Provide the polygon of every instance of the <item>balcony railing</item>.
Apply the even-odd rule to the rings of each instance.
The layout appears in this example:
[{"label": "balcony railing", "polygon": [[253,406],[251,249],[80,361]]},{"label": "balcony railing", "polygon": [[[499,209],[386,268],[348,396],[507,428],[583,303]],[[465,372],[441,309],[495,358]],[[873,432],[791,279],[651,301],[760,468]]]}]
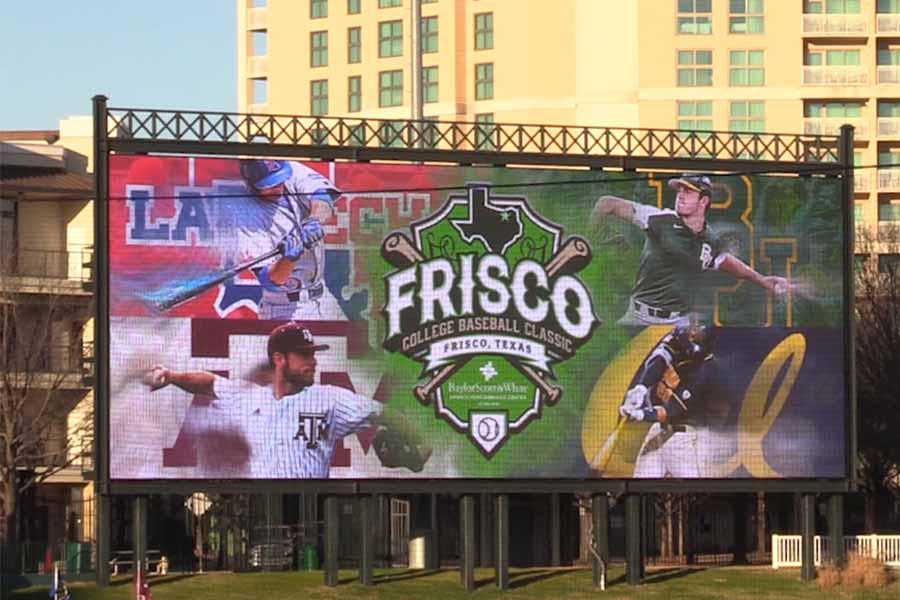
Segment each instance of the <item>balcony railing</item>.
[{"label": "balcony railing", "polygon": [[266,54],[261,56],[253,56],[248,58],[247,65],[247,78],[259,78],[267,76],[267,58]]},{"label": "balcony railing", "polygon": [[804,35],[868,35],[868,20],[866,15],[858,14],[803,14],[802,19],[802,31]]},{"label": "balcony railing", "polygon": [[883,242],[896,243],[900,242],[900,222],[892,221],[878,221],[878,241]]},{"label": "balcony railing", "polygon": [[93,278],[92,268],[93,250],[90,246],[79,250],[71,251],[65,251],[34,249],[16,249],[0,261],[0,274],[6,275],[47,279],[59,279],[86,282],[91,282]]},{"label": "balcony railing", "polygon": [[259,30],[267,28],[267,11],[266,7],[256,7],[248,9],[247,13],[247,29],[252,30]]},{"label": "balcony railing", "polygon": [[826,65],[803,65],[802,70],[802,85],[832,86],[863,86],[868,85],[868,67],[859,65],[846,66]]},{"label": "balcony railing", "polygon": [[878,169],[877,173],[878,177],[878,189],[881,191],[900,191],[900,167],[896,168],[892,168]]},{"label": "balcony railing", "polygon": [[876,32],[879,33],[896,34],[900,33],[900,14],[881,13],[876,15]]},{"label": "balcony railing", "polygon": [[821,117],[817,118],[804,118],[804,133],[811,135],[839,135],[841,126],[845,124],[853,125],[854,129],[854,139],[866,139],[868,135],[866,123],[863,118],[855,117]]},{"label": "balcony railing", "polygon": [[876,69],[876,80],[878,84],[885,85],[895,85],[900,84],[900,65],[878,65]]},{"label": "balcony railing", "polygon": [[866,193],[870,191],[870,174],[858,171],[853,174],[854,192],[859,193]]},{"label": "balcony railing", "polygon": [[893,139],[900,138],[900,118],[896,117],[878,117],[877,122],[878,137],[882,139]]}]

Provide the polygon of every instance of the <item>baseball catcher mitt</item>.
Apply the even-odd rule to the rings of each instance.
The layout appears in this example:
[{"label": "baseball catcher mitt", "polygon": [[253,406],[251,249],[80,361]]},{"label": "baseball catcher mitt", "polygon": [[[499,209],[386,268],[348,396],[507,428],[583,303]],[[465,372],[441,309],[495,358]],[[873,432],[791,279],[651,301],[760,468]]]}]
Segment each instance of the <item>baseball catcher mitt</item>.
[{"label": "baseball catcher mitt", "polygon": [[382,466],[389,468],[406,468],[416,473],[421,472],[431,454],[432,450],[429,446],[421,445],[416,445],[410,442],[403,436],[385,427],[379,427],[374,438],[373,446]]}]

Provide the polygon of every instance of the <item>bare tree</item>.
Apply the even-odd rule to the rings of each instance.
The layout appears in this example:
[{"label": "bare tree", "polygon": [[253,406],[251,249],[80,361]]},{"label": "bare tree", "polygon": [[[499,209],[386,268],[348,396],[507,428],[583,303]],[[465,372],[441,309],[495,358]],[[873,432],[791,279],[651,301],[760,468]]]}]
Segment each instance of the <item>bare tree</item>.
[{"label": "bare tree", "polygon": [[856,342],[856,372],[858,415],[858,476],[865,499],[866,529],[873,533],[877,527],[876,516],[887,512],[878,510],[880,502],[895,500],[900,492],[900,446],[897,433],[900,429],[900,380],[897,373],[900,350],[900,230],[897,226],[880,224],[877,229],[862,227],[857,229],[855,282]]},{"label": "bare tree", "polygon": [[84,293],[77,293],[77,283],[60,278],[24,275],[21,267],[22,255],[0,259],[0,517],[0,539],[13,545],[28,534],[19,527],[24,521],[19,513],[19,500],[24,492],[81,459],[84,452],[83,443],[91,438],[93,414],[86,392],[83,352],[83,336],[85,324],[90,316],[90,302]]}]

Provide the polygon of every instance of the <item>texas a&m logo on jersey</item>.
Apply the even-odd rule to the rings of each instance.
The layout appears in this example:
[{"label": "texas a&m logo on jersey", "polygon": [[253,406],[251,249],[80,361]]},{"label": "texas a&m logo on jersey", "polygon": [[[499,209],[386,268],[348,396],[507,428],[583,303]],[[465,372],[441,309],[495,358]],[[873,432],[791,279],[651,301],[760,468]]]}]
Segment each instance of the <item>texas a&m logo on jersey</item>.
[{"label": "texas a&m logo on jersey", "polygon": [[487,184],[470,184],[466,194],[451,194],[443,207],[432,215],[411,225],[412,238],[396,231],[382,242],[382,256],[396,269],[385,277],[386,301],[382,311],[387,330],[383,345],[388,351],[400,353],[422,364],[422,376],[429,379],[414,389],[415,396],[458,431],[467,435],[487,458],[493,456],[512,435],[520,432],[547,407],[558,403],[564,390],[554,383],[553,365],[573,357],[599,324],[589,289],[575,274],[589,264],[592,255],[587,241],[575,236],[563,239],[563,230],[535,212],[524,196],[493,194]]}]

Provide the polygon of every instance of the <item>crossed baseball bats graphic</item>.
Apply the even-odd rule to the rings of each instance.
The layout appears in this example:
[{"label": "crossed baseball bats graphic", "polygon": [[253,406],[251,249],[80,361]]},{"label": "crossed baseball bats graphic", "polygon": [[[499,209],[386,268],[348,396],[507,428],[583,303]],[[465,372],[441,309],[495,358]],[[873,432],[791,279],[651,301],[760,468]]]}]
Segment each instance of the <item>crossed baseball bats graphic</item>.
[{"label": "crossed baseball bats graphic", "polygon": [[[589,246],[585,240],[579,237],[574,236],[569,238],[547,264],[546,269],[548,277],[553,277],[564,270],[577,271],[589,262],[591,254]],[[425,260],[424,254],[402,233],[393,233],[386,238],[383,245],[383,253],[385,258],[395,265],[400,264],[410,266]],[[427,382],[414,388],[414,394],[423,404],[427,404],[431,395],[455,372],[464,366],[471,358],[467,357],[453,364],[446,365],[435,372]],[[552,385],[533,368],[527,365],[519,364],[517,366],[526,376],[544,394],[547,405],[553,405],[561,398],[563,391],[560,387]]]}]

